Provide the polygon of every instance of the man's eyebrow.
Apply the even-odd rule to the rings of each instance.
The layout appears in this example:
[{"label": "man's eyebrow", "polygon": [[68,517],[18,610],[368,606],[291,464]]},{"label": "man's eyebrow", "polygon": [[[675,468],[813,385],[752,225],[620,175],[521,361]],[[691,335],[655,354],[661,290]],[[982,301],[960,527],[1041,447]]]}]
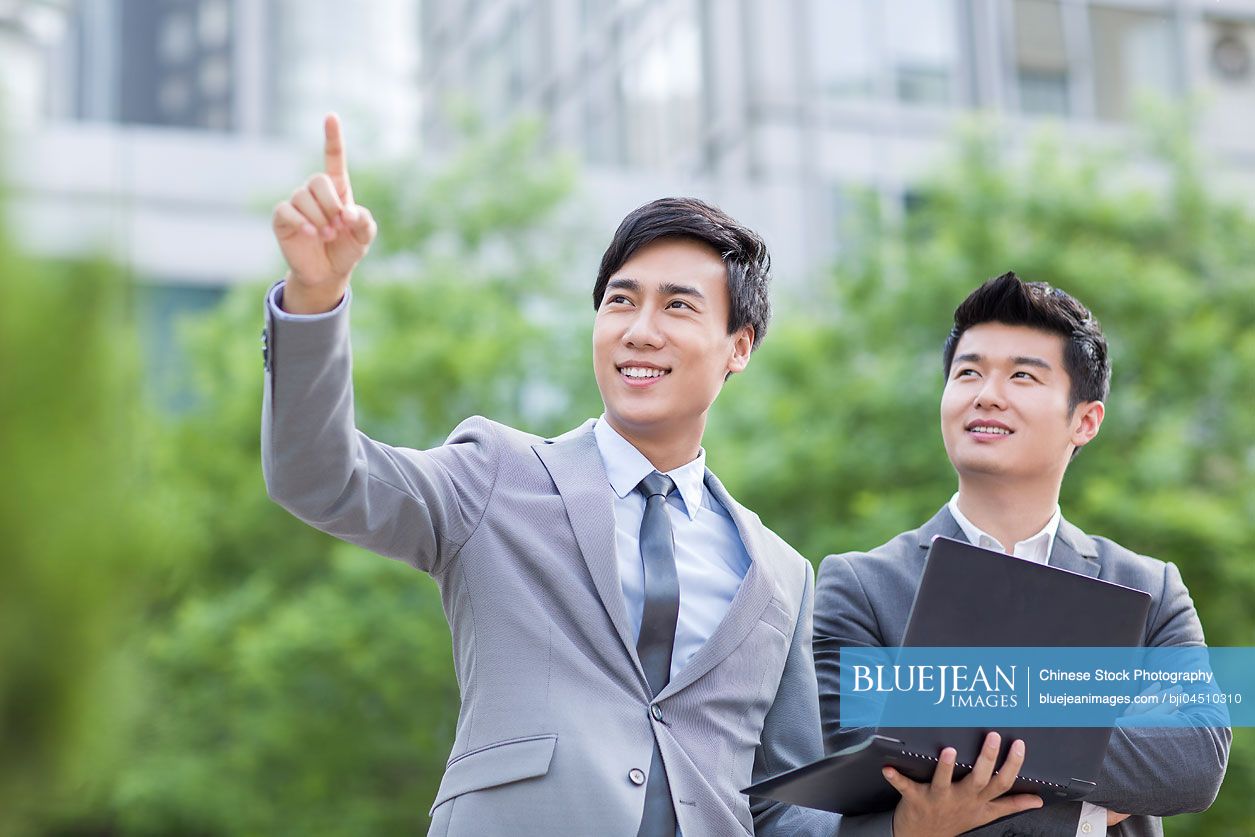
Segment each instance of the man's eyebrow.
[{"label": "man's eyebrow", "polygon": [[1039,368],[1046,370],[1051,370],[1052,366],[1042,358],[1030,356],[1017,356],[1012,359],[1014,365],[1019,366],[1029,366]]},{"label": "man's eyebrow", "polygon": [[663,295],[681,295],[690,296],[700,300],[705,300],[704,294],[697,288],[693,286],[682,285],[668,282],[661,285],[659,289]]},{"label": "man's eyebrow", "polygon": [[[1011,359],[1013,365],[1020,366],[1029,366],[1046,370],[1052,370],[1053,368],[1048,362],[1041,358],[1033,356],[1014,356]],[[984,356],[977,353],[965,353],[954,358],[954,363],[964,362],[979,363],[984,360]]]},{"label": "man's eyebrow", "polygon": [[[666,282],[659,286],[660,295],[669,296],[678,295],[689,296],[699,300],[704,300],[705,296],[697,287],[670,282]],[[606,290],[613,289],[627,290],[638,293],[642,291],[642,284],[637,280],[630,277],[616,277],[608,282]]]},{"label": "man's eyebrow", "polygon": [[617,289],[628,290],[636,292],[640,291],[641,285],[637,280],[626,277],[618,277],[608,281],[607,289]]}]

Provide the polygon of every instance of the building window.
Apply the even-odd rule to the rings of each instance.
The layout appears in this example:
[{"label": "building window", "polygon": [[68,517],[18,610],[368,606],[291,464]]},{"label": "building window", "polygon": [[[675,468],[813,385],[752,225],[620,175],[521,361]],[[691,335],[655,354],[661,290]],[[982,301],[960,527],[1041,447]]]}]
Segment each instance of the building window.
[{"label": "building window", "polygon": [[602,27],[609,19],[612,8],[603,0],[580,0],[580,28],[582,32],[593,32]]},{"label": "building window", "polygon": [[1094,89],[1095,115],[1103,120],[1123,120],[1132,116],[1138,97],[1149,94],[1173,96],[1180,91],[1178,51],[1171,19],[1167,14],[1121,8],[1091,7],[1089,11]]},{"label": "building window", "polygon": [[885,0],[886,29],[897,98],[906,103],[945,105],[953,101],[953,86],[957,57],[958,32],[954,6],[952,0]]},{"label": "building window", "polygon": [[607,72],[608,68],[604,66],[590,78],[584,93],[584,116],[582,120],[584,152],[589,162],[598,165],[620,166],[623,162],[621,111],[621,92],[614,78]]},{"label": "building window", "polygon": [[120,122],[198,128],[221,131],[233,128],[233,10],[231,0],[122,0],[120,20],[121,45],[120,56]]},{"label": "building window", "polygon": [[152,282],[143,282],[138,285],[138,310],[140,317],[140,338],[145,360],[145,378],[149,398],[162,409],[175,413],[184,412],[197,406],[191,381],[194,362],[184,342],[185,327],[188,322],[213,310],[225,296],[226,286],[206,286],[165,283],[157,279]]},{"label": "building window", "polygon": [[473,78],[474,102],[477,114],[487,120],[489,124],[499,124],[507,119],[517,101],[510,88],[513,82],[510,47],[511,31],[509,26],[502,26],[499,30],[483,38],[472,48],[470,70]]},{"label": "building window", "polygon": [[827,0],[811,0],[809,7],[808,33],[818,92],[822,95],[845,99],[865,99],[877,96],[878,44],[876,15],[868,0],[849,0],[842,2]]},{"label": "building window", "polygon": [[1071,112],[1069,66],[1061,9],[1058,0],[1016,0],[1014,7],[1014,43],[1017,83],[1020,109],[1026,113],[1039,114],[1066,115]]},{"label": "building window", "polygon": [[511,99],[516,105],[520,98],[534,92],[538,87],[543,74],[543,21],[540,17],[541,7],[524,5],[515,9],[508,20],[505,36],[505,47],[509,56],[509,82],[508,87]]},{"label": "building window", "polygon": [[667,26],[644,26],[652,39],[623,51],[624,64],[621,77],[627,163],[654,166],[673,165],[684,156],[696,154],[700,143],[700,123],[702,84],[702,43],[695,16],[688,14],[670,20]]},{"label": "building window", "polygon": [[1255,148],[1255,136],[1250,129],[1250,114],[1255,113],[1255,25],[1238,20],[1215,19],[1198,22],[1197,38],[1201,47],[1197,52],[1195,75],[1205,86],[1205,100],[1208,105],[1200,133],[1218,147],[1247,152]]}]

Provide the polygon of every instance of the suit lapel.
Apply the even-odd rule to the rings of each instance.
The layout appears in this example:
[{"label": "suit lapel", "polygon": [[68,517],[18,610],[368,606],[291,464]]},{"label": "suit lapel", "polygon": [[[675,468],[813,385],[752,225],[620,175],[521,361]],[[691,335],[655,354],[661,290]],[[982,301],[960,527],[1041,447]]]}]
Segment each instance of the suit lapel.
[{"label": "suit lapel", "polygon": [[1097,576],[1101,568],[1097,558],[1098,553],[1095,541],[1065,519],[1061,519],[1051,552],[1049,564],[1063,569],[1093,577]]},{"label": "suit lapel", "polygon": [[958,523],[951,514],[947,506],[943,506],[930,520],[916,531],[920,549],[927,551],[930,547],[934,538],[940,536],[965,542],[969,542]]},{"label": "suit lapel", "polygon": [[637,656],[628,618],[615,554],[613,495],[592,429],[593,419],[553,440],[534,444],[533,448],[548,471],[564,503],[572,530],[601,602],[643,683],[645,678]]},{"label": "suit lapel", "polygon": [[745,638],[758,622],[777,589],[769,549],[765,541],[762,524],[757,517],[736,503],[713,474],[706,470],[705,485],[731,516],[751,560],[749,568],[724,617],[715,630],[659,695],[660,699],[670,696],[698,680],[728,656]]}]

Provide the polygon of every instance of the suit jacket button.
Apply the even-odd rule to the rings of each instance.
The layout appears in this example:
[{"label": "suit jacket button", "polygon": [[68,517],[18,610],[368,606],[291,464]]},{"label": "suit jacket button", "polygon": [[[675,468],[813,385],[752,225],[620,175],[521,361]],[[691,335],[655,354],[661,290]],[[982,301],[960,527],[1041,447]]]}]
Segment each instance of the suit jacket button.
[{"label": "suit jacket button", "polygon": [[660,707],[656,704],[651,707],[651,714],[654,719],[660,722],[663,720],[663,713]]},{"label": "suit jacket button", "polygon": [[646,777],[643,771],[639,769],[634,768],[629,771],[628,776],[629,780],[635,785],[640,786],[644,784],[646,780]]}]

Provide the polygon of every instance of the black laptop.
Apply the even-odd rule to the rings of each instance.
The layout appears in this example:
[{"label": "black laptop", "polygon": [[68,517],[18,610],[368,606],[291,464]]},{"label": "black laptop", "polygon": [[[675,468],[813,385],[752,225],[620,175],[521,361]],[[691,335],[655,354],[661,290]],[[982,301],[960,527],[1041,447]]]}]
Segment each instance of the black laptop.
[{"label": "black laptop", "polygon": [[[902,643],[912,647],[1135,647],[1141,645],[1151,601],[1150,594],[1070,571],[1017,558],[940,536],[932,542]],[[956,748],[955,781],[969,773],[988,730],[950,727],[879,727],[862,741],[819,760],[745,788],[745,794],[845,814],[864,814],[893,809],[900,795],[881,776],[882,766],[890,765],[916,781],[930,781],[943,746]],[[1001,763],[1013,739],[1025,740],[1029,758],[1012,791],[1040,795],[1046,803],[1079,800],[1092,791],[1113,728],[1017,728],[996,728],[1002,737]]]}]

